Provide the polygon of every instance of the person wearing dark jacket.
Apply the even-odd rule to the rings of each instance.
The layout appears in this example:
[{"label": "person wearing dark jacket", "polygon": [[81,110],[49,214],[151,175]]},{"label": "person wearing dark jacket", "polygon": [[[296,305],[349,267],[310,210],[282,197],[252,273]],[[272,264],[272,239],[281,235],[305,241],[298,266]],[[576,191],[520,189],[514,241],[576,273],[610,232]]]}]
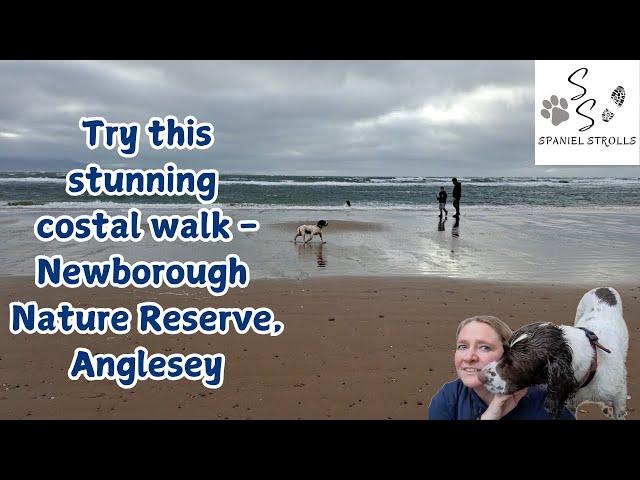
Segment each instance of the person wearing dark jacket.
[{"label": "person wearing dark jacket", "polygon": [[[464,319],[458,326],[456,336],[456,348],[454,356],[454,364],[458,377],[455,381],[447,383],[434,395],[428,408],[428,419],[435,420],[551,420],[555,417],[545,408],[546,391],[539,386],[527,387],[509,395],[491,394],[478,377],[478,372],[486,365],[501,358],[513,332],[509,326],[497,317],[482,315]],[[559,419],[575,420],[575,416],[565,406]]]},{"label": "person wearing dark jacket", "polygon": [[454,177],[452,180],[454,187],[452,194],[453,198],[454,198],[453,203],[454,208],[456,209],[456,213],[453,218],[458,218],[460,214],[459,209],[461,194],[461,183]]},{"label": "person wearing dark jacket", "polygon": [[448,212],[446,208],[444,207],[446,206],[447,194],[445,190],[444,186],[441,186],[438,194],[437,197],[439,204],[439,216],[442,217],[442,213],[444,209],[445,215],[445,217],[448,216]]}]

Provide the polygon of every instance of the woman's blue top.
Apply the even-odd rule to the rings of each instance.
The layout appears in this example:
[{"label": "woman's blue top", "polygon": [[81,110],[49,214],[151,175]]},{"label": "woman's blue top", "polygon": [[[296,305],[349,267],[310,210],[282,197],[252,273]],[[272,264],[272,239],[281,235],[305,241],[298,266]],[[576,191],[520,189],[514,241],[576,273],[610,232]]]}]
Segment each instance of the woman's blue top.
[{"label": "woman's blue top", "polygon": [[[462,380],[458,379],[444,385],[432,399],[428,409],[429,420],[476,420],[486,411],[487,406],[474,390],[464,386]],[[533,386],[528,389],[527,394],[521,399],[515,408],[501,419],[507,420],[552,420],[554,416],[544,408],[546,393],[541,386]],[[575,416],[565,407],[561,413],[560,419],[569,420],[575,420]]]}]

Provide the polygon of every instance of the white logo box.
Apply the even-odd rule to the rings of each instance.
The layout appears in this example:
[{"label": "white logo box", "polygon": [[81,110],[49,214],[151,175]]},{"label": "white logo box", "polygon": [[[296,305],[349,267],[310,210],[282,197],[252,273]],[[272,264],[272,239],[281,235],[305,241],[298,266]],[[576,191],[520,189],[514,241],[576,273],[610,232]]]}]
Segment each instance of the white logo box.
[{"label": "white logo box", "polygon": [[[640,147],[638,140],[640,129],[640,60],[535,60],[535,165],[640,165]],[[557,105],[545,110],[551,111],[564,105],[561,99],[566,99],[569,118],[558,125],[552,124],[553,116],[545,119],[541,113],[545,106],[542,102],[551,100],[554,94],[557,98]],[[624,87],[625,99],[620,107],[611,98],[612,92],[619,86]],[[601,116],[606,108],[614,115],[607,123]],[[592,123],[586,116],[592,118],[594,123],[591,128],[579,131]],[[581,86],[587,91],[580,99],[571,99],[583,93]],[[563,118],[561,113],[555,118]]]}]

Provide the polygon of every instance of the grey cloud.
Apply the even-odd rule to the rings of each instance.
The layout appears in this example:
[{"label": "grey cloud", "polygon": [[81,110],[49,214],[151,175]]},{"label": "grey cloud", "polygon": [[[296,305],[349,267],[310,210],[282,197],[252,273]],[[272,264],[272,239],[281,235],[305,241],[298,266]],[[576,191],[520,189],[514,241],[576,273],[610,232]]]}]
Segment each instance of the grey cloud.
[{"label": "grey cloud", "polygon": [[[509,105],[496,99],[495,106],[486,104],[486,118],[472,123],[441,123],[428,116],[415,120],[412,116],[427,104],[447,107],[451,100],[484,88],[533,89],[533,61],[117,61],[0,62],[0,131],[15,135],[0,135],[0,170],[38,169],[63,171],[76,163],[98,162],[105,166],[149,167],[171,160],[195,168],[215,166],[222,173],[385,175],[505,175],[613,175],[611,168],[573,169],[558,167],[551,173],[533,165],[533,111],[531,102],[519,102]],[[216,125],[215,147],[205,151],[156,151],[144,145],[136,159],[125,159],[106,149],[87,150],[77,120],[82,116],[104,116],[108,121],[145,123],[150,117],[171,114],[182,117],[190,114]],[[392,117],[399,112],[409,115],[408,120],[375,125],[376,119]],[[638,176],[637,168],[619,167],[614,175]],[[372,122],[370,128],[354,128],[361,123]]]}]

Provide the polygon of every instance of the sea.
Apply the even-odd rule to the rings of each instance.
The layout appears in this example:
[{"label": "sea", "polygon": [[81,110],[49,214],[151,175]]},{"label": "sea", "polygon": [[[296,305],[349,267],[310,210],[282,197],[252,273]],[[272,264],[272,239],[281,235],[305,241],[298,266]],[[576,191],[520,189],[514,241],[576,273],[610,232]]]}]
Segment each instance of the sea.
[{"label": "sea", "polygon": [[[0,174],[0,276],[34,275],[34,258],[38,255],[62,255],[65,260],[105,261],[113,254],[122,254],[127,261],[215,261],[235,253],[251,267],[251,279],[288,278],[301,279],[319,276],[430,276],[494,281],[579,284],[589,288],[601,285],[640,285],[640,178],[458,177],[462,184],[461,218],[452,218],[451,195],[448,200],[449,218],[439,218],[436,195],[442,185],[450,195],[453,187],[450,178],[432,177],[281,176],[220,174],[217,201],[205,208],[218,207],[235,220],[259,221],[260,229],[254,233],[236,231],[232,242],[156,242],[148,235],[139,242],[40,242],[34,236],[34,224],[41,215],[76,216],[101,208],[109,214],[125,214],[129,208],[137,207],[143,215],[192,215],[202,206],[191,196],[72,197],[66,194],[66,173],[4,172]],[[309,243],[294,242],[296,225],[314,223],[323,218],[330,224],[323,230],[325,245],[317,237]]]},{"label": "sea", "polygon": [[[217,204],[220,208],[229,207],[248,209],[301,209],[324,210],[343,209],[348,201],[353,209],[378,210],[417,210],[430,209],[437,205],[436,196],[440,186],[444,186],[450,196],[453,186],[450,178],[435,177],[277,176],[228,174],[220,176]],[[614,178],[494,177],[459,177],[462,184],[462,197],[464,206],[542,206],[567,207],[640,206],[640,178]],[[39,172],[0,172],[0,208],[40,207],[46,209],[100,208],[112,205],[124,208],[140,205],[164,208],[169,204],[193,206],[197,201],[191,196],[115,197],[97,197],[93,196],[71,197],[65,193],[66,172],[53,173]]]}]

